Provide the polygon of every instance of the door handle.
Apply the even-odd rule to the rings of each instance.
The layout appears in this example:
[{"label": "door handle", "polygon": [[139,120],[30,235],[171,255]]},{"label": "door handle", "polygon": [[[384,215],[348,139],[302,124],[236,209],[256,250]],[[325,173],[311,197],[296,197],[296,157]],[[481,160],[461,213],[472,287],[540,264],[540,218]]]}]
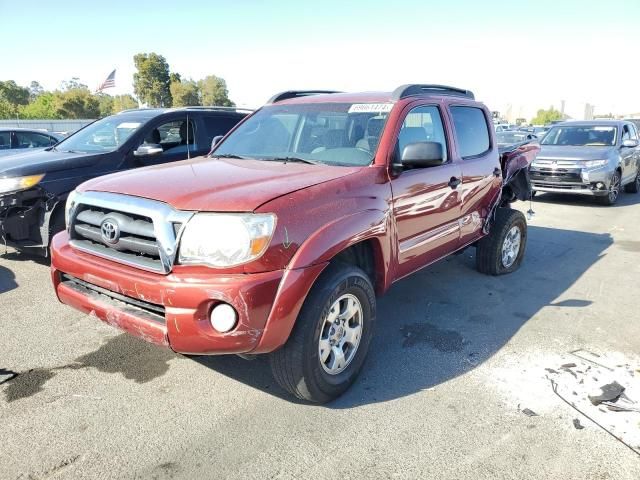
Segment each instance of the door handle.
[{"label": "door handle", "polygon": [[500,168],[499,167],[495,167],[494,172],[493,170],[493,175],[496,177],[500,177],[502,173]]},{"label": "door handle", "polygon": [[458,185],[460,185],[462,182],[463,181],[459,178],[455,177],[451,177],[450,182],[449,180],[448,184],[452,189],[456,189]]}]

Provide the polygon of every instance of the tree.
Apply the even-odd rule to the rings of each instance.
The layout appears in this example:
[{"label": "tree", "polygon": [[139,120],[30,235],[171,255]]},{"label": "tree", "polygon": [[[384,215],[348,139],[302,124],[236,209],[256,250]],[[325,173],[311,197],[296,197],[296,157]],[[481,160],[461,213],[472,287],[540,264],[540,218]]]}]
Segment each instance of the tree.
[{"label": "tree", "polygon": [[138,71],[134,74],[134,91],[137,97],[144,103],[151,107],[168,107],[172,105],[172,99],[170,89],[170,76],[168,63],[164,57],[155,53],[141,53],[134,55],[134,62],[135,66]]},{"label": "tree", "polygon": [[0,98],[2,98],[9,103],[17,107],[19,105],[27,105],[29,101],[29,90],[16,84],[12,79],[7,81],[0,81]]},{"label": "tree", "polygon": [[170,88],[173,104],[174,107],[200,105],[200,98],[198,86],[193,80],[180,80],[171,82]]},{"label": "tree", "polygon": [[40,95],[45,92],[42,86],[36,81],[32,81],[29,86],[28,88],[29,92],[29,101],[32,102]]},{"label": "tree", "polygon": [[111,115],[115,112],[113,111],[114,101],[113,97],[107,94],[101,93],[97,93],[96,96],[98,100],[99,108],[99,117],[105,117]]},{"label": "tree", "polygon": [[84,89],[88,90],[88,86],[84,84],[79,81],[79,77],[72,77],[70,80],[62,81],[60,85],[60,90],[65,91],[76,89]]},{"label": "tree", "polygon": [[21,108],[19,114],[21,118],[30,119],[57,119],[62,117],[58,112],[56,106],[56,101],[57,99],[55,94],[51,92],[44,92],[27,105]]},{"label": "tree", "polygon": [[99,100],[96,96],[91,94],[87,88],[74,88],[61,92],[55,92],[56,98],[56,108],[57,112],[62,118],[77,119],[90,119],[100,117],[100,104]]},{"label": "tree", "polygon": [[209,106],[217,105],[218,106],[236,106],[228,97],[228,92],[225,80],[214,75],[210,75],[197,82],[200,92],[200,100],[202,105]]},{"label": "tree", "polygon": [[113,98],[113,113],[117,113],[123,110],[132,109],[138,108],[138,103],[133,96],[127,94],[122,95],[118,95]]},{"label": "tree", "polygon": [[531,120],[531,125],[546,125],[554,121],[563,120],[563,114],[552,106],[548,110],[540,109],[537,111],[537,115]]}]

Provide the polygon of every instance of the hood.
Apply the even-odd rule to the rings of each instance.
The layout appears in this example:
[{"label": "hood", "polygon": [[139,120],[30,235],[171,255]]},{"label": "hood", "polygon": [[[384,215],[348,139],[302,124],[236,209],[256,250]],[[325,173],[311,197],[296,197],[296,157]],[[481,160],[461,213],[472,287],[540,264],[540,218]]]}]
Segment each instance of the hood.
[{"label": "hood", "polygon": [[101,154],[73,153],[46,149],[17,154],[6,157],[0,157],[0,178],[7,177],[14,177],[39,174],[82,167],[95,164],[98,158],[105,154]]},{"label": "hood", "polygon": [[352,174],[365,167],[338,167],[269,161],[230,159],[208,159],[201,158],[123,172],[109,175],[88,181],[78,188],[82,191],[99,191],[124,194],[162,201],[180,210],[242,212],[252,211],[264,203],[291,192]]},{"label": "hood", "polygon": [[592,160],[607,159],[611,152],[616,148],[613,146],[608,146],[604,147],[600,146],[564,146],[542,145],[541,150],[537,157],[540,160],[567,160],[571,161],[578,160]]}]

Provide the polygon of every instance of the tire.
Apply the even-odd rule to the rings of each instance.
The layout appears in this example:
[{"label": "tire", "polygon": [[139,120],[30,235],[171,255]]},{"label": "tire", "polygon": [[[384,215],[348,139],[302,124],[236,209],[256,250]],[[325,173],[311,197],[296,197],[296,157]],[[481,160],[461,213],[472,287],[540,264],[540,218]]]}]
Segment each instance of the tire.
[{"label": "tire", "polygon": [[640,190],[640,167],[639,170],[634,181],[630,183],[625,186],[625,192],[630,193],[638,193]]},{"label": "tire", "polygon": [[621,177],[619,172],[615,171],[612,175],[609,187],[609,192],[605,195],[596,197],[596,201],[602,205],[609,206],[614,205],[617,201],[619,196],[621,184]]},{"label": "tire", "polygon": [[[304,303],[288,341],[284,346],[270,354],[270,362],[273,375],[278,384],[285,390],[297,398],[315,403],[326,403],[336,398],[346,391],[355,380],[363,365],[373,333],[376,316],[376,301],[373,287],[369,278],[360,268],[347,264],[338,263],[329,265],[316,282]],[[345,323],[340,324],[333,337],[329,335],[335,325],[329,321],[335,314],[332,309],[337,304],[340,309],[348,304],[354,306],[353,311],[359,310],[354,298],[359,303],[360,311]],[[323,345],[330,346],[325,362],[321,361],[321,336]],[[338,361],[339,356],[334,355],[334,348],[343,350],[343,365]],[[338,343],[348,336],[353,339],[359,338],[355,347],[347,341]],[[360,326],[360,335],[355,334],[359,322]],[[335,367],[332,374],[326,370]]]},{"label": "tire", "polygon": [[[500,208],[496,211],[496,215],[489,234],[478,242],[476,250],[476,265],[479,272],[490,275],[500,275],[510,273],[518,269],[523,259],[526,247],[527,233],[527,224],[524,215],[519,211],[506,208]],[[512,253],[503,258],[503,251],[506,247]],[[507,236],[509,236],[509,241],[507,244]]]}]

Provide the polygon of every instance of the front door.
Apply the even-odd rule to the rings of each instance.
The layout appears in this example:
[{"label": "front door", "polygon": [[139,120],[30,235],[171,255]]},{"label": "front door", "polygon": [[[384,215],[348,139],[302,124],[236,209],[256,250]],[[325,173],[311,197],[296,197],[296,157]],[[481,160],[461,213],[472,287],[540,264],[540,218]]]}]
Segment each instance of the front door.
[{"label": "front door", "polygon": [[458,191],[458,184],[462,176],[460,165],[449,157],[448,138],[443,127],[442,113],[437,105],[425,105],[412,108],[405,118],[399,132],[395,150],[395,158],[397,163],[405,146],[410,143],[429,141],[442,143],[445,161],[442,165],[423,168],[406,169],[391,181],[393,196],[393,206],[398,238],[398,278],[405,276],[455,250],[459,244],[460,229],[459,222],[461,202]]}]

